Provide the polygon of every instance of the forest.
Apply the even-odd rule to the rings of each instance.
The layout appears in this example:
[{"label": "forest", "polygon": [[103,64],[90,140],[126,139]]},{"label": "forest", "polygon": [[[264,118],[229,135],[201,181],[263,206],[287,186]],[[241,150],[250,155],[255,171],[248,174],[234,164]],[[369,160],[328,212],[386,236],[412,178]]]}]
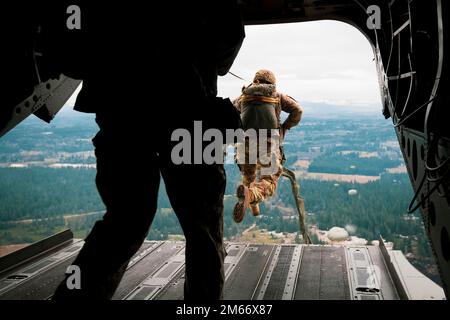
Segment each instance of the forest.
[{"label": "forest", "polygon": [[[95,169],[67,168],[56,169],[39,167],[32,168],[0,168],[0,244],[19,243],[51,234],[60,227],[71,227],[78,236],[84,237],[97,219],[101,217],[101,213],[75,219],[64,219],[62,215],[71,215],[105,210],[95,187]],[[394,241],[399,249],[410,251],[412,246],[417,246],[423,255],[428,254],[426,241],[414,241],[414,239],[425,239],[421,219],[405,219],[406,208],[412,196],[412,192],[407,175],[383,174],[381,180],[365,184],[337,183],[327,181],[309,180],[301,181],[301,193],[305,200],[308,217],[308,224],[316,224],[320,230],[327,230],[334,226],[344,227],[350,225],[357,227],[353,235],[370,240],[376,240],[380,235],[389,241]],[[236,225],[231,218],[232,209],[236,200],[233,194],[239,179],[238,171],[231,165],[227,165],[228,180],[226,194],[224,201],[224,233],[227,238],[236,236],[255,221],[258,227],[279,232],[298,232],[298,222],[296,218],[286,219],[286,214],[295,217],[293,197],[288,181],[282,180],[274,197],[261,205],[262,216],[255,218],[248,214],[241,225]],[[162,184],[158,201],[158,211],[152,229],[149,234],[149,239],[167,239],[170,234],[182,234],[176,217],[173,212]],[[355,189],[359,192],[352,197],[348,193],[348,189]],[[19,221],[29,219],[33,221]]]},{"label": "forest", "polygon": [[362,158],[356,153],[343,154],[336,152],[328,151],[315,158],[307,170],[311,172],[345,174],[351,174],[375,176],[385,171],[386,168],[392,168],[397,167],[402,164],[402,160],[398,159],[392,159],[373,157]]},{"label": "forest", "polygon": [[[395,249],[400,249],[413,261],[424,260],[427,269],[433,259],[419,212],[407,216],[406,209],[412,197],[412,189],[406,174],[388,174],[385,169],[397,167],[403,161],[393,129],[388,123],[369,117],[354,117],[350,119],[305,119],[300,126],[293,128],[286,137],[284,148],[287,157],[286,166],[297,171],[296,163],[300,160],[308,160],[307,172],[371,175],[380,176],[380,180],[364,184],[355,184],[330,181],[306,180],[300,181],[307,212],[307,224],[325,231],[335,226],[350,227],[351,235],[371,241],[381,236],[388,241],[394,242]],[[101,218],[105,209],[96,190],[94,168],[52,168],[52,164],[94,164],[95,159],[91,140],[97,130],[93,117],[74,115],[66,116],[62,115],[49,125],[43,125],[36,119],[28,119],[0,140],[0,245],[34,242],[66,228],[73,229],[76,238],[84,238],[97,220]],[[224,236],[230,241],[254,223],[258,228],[272,231],[293,233],[300,231],[289,182],[282,179],[274,196],[261,205],[261,215],[255,219],[249,212],[241,224],[233,223],[232,212],[236,199],[234,195],[241,177],[236,164],[225,164],[227,175],[227,183],[224,201]],[[182,232],[161,182],[157,213],[147,239],[165,240],[182,237]],[[352,196],[347,192],[351,189],[357,189],[357,194]],[[314,243],[320,243],[318,237],[313,237]],[[11,165],[28,166],[24,168],[11,167]],[[297,236],[296,241],[302,242]]]}]

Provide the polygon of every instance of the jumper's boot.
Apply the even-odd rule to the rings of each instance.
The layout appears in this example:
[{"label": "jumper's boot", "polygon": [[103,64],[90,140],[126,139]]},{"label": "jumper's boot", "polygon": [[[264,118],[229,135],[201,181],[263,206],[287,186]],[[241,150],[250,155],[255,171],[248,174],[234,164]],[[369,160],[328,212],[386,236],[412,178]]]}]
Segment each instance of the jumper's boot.
[{"label": "jumper's boot", "polygon": [[253,216],[259,216],[260,212],[259,204],[257,203],[255,204],[251,204],[250,206]]},{"label": "jumper's boot", "polygon": [[249,206],[250,202],[249,195],[249,191],[248,187],[247,187],[242,184],[238,186],[237,191],[238,202],[236,204],[234,208],[233,215],[233,220],[237,223],[241,223],[245,215],[246,211]]}]

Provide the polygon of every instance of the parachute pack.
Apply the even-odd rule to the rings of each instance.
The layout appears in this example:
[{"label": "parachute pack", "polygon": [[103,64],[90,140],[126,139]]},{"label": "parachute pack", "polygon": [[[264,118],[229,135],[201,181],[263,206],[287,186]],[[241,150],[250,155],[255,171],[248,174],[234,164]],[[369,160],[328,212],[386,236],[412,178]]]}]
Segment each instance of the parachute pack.
[{"label": "parachute pack", "polygon": [[253,83],[244,89],[240,98],[241,104],[241,117],[244,130],[252,128],[257,130],[260,129],[278,129],[280,125],[276,110],[280,104],[280,99],[272,96],[275,92],[275,85],[269,84],[257,84]]}]

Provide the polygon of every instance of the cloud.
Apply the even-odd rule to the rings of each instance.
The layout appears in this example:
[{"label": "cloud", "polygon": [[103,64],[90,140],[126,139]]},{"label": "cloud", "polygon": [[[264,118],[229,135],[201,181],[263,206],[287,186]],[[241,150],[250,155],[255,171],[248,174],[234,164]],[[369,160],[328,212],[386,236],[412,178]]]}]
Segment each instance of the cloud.
[{"label": "cloud", "polygon": [[232,68],[232,72],[246,79],[247,83],[229,75],[219,79],[219,95],[234,97],[240,94],[241,87],[251,81],[255,72],[259,69],[265,68],[273,71],[277,77],[279,90],[293,96],[300,101],[325,101],[330,104],[354,106],[361,108],[375,108],[379,111],[381,102],[372,47],[363,34],[353,27],[345,23],[333,21],[320,21],[316,22],[295,23],[246,27],[246,38],[239,54]]}]

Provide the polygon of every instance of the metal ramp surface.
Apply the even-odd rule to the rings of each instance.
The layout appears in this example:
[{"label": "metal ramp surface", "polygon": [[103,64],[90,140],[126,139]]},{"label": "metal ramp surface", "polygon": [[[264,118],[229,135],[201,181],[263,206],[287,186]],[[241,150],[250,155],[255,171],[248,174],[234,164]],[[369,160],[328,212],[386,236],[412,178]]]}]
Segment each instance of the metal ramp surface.
[{"label": "metal ramp surface", "polygon": [[[399,299],[398,290],[389,271],[381,250],[378,246],[360,246],[297,245],[285,244],[281,245],[241,243],[227,243],[227,256],[225,260],[225,273],[224,300],[334,300]],[[145,300],[177,300],[183,298],[184,271],[184,242],[160,241],[146,241],[131,261],[120,285],[112,299]],[[0,300],[36,300],[49,299],[58,284],[64,277],[65,270],[71,263],[82,246],[84,241],[73,239],[59,247],[29,258],[0,272]]]}]

